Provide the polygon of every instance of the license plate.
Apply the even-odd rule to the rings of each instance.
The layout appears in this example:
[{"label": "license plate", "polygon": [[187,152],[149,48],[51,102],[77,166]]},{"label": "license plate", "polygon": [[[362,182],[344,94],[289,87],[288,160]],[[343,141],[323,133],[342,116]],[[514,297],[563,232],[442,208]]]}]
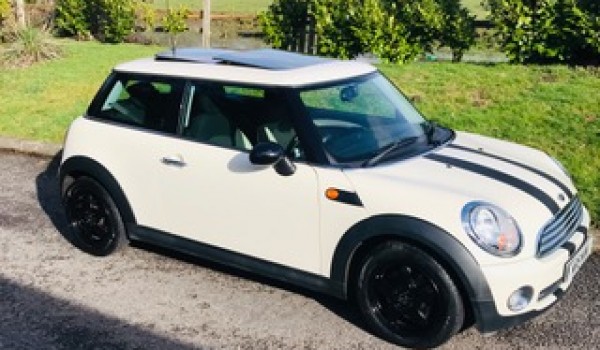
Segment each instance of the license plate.
[{"label": "license plate", "polygon": [[585,261],[588,259],[592,252],[592,239],[587,239],[586,242],[565,266],[565,281],[570,281],[578,272],[581,268]]}]

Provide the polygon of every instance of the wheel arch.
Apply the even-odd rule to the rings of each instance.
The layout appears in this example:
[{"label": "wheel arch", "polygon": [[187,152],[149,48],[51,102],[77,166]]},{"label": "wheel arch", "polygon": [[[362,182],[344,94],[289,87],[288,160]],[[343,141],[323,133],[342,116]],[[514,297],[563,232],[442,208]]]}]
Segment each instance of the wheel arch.
[{"label": "wheel arch", "polygon": [[486,280],[477,262],[468,250],[457,240],[444,230],[433,224],[414,217],[399,215],[379,215],[361,221],[347,231],[338,244],[334,253],[331,269],[331,278],[340,289],[338,293],[346,299],[351,295],[352,279],[362,260],[370,250],[379,244],[391,240],[405,242],[420,248],[433,257],[441,264],[452,277],[464,298],[467,315],[472,316],[477,324],[482,318],[479,306],[480,301],[492,301],[493,297]]},{"label": "wheel arch", "polygon": [[90,158],[82,156],[75,156],[69,158],[62,163],[59,170],[59,180],[62,195],[66,189],[66,187],[72,180],[82,176],[86,176],[92,178],[105,188],[114,201],[127,228],[131,224],[135,225],[137,222],[128,200],[123,190],[113,175],[100,163]]}]

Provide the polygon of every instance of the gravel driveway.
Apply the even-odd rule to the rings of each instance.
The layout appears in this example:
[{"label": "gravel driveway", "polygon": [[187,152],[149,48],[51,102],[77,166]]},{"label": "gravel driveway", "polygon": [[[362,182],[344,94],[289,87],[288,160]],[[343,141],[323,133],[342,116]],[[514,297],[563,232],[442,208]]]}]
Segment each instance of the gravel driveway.
[{"label": "gravel driveway", "polygon": [[[260,349],[268,348],[303,349],[384,349],[393,347],[366,332],[355,310],[341,301],[208,263],[140,246],[126,248],[107,258],[96,258],[77,251],[62,236],[65,224],[55,184],[56,160],[49,164],[47,160],[0,152],[0,349],[7,349],[178,349],[197,348]],[[484,338],[474,330],[463,332],[446,345],[447,349],[490,348],[504,349],[561,348],[591,349],[600,347],[600,256],[596,254],[584,267],[573,288],[558,306],[529,324]]]}]

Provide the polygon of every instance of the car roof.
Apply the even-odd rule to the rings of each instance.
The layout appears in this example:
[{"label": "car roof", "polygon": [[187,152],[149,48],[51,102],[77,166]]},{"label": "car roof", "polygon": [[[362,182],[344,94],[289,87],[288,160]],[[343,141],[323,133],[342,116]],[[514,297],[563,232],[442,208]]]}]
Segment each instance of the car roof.
[{"label": "car roof", "polygon": [[185,48],[159,53],[153,58],[140,59],[119,65],[114,70],[118,72],[136,73],[228,82],[244,84],[274,86],[288,86],[293,87],[317,84],[341,80],[364,75],[374,72],[376,68],[366,63],[355,61],[345,61],[305,55],[270,49],[265,49],[246,51],[239,51],[216,49]]}]

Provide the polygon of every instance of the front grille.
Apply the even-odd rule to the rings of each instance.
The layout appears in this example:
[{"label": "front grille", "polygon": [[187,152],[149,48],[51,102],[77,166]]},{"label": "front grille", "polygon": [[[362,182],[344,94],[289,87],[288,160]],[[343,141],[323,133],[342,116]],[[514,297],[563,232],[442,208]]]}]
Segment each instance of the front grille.
[{"label": "front grille", "polygon": [[581,201],[576,196],[572,201],[555,216],[542,230],[539,236],[538,242],[537,253],[538,257],[542,257],[548,255],[569,240],[576,231],[582,221],[583,209]]}]

